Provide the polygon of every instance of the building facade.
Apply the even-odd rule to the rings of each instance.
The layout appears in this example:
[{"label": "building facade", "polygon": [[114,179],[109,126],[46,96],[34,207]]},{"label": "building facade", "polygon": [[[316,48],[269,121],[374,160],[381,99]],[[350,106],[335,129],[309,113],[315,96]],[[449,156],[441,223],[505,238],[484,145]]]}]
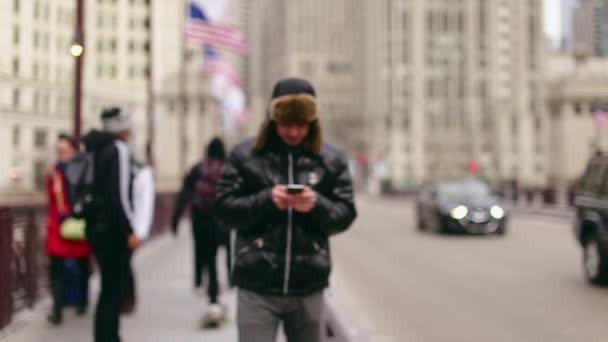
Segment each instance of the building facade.
[{"label": "building facade", "polygon": [[[201,46],[190,43],[184,39],[183,28],[186,8],[167,1],[128,0],[85,1],[85,41],[82,110],[83,131],[100,126],[99,114],[104,107],[119,106],[130,113],[133,119],[134,152],[137,158],[146,160],[146,145],[151,131],[154,140],[153,151],[159,188],[175,189],[185,170],[202,157],[203,147],[212,136],[223,134],[221,120],[216,102],[209,96],[208,82],[202,75],[203,54]],[[0,31],[9,33],[0,35],[0,49],[5,52],[0,57],[0,134],[0,151],[4,157],[0,161],[0,196],[40,191],[43,187],[45,175],[54,158],[54,148],[57,134],[73,132],[74,60],[69,51],[74,35],[76,0],[0,0]],[[153,106],[148,108],[150,99]]]},{"label": "building facade", "polygon": [[0,146],[1,159],[0,164],[0,194],[27,193],[44,186],[46,171],[50,161],[49,156],[53,154],[54,141],[59,133],[71,132],[74,62],[68,51],[73,37],[73,15],[75,2],[68,0],[43,1],[1,0],[0,6],[0,48],[3,52],[0,56]]},{"label": "building facade", "polygon": [[574,31],[575,49],[584,50],[596,56],[604,57],[608,56],[608,0],[580,0],[578,8],[576,10],[574,20]]},{"label": "building facade", "polygon": [[[565,189],[576,181],[582,174],[589,158],[597,151],[608,152],[608,124],[601,118],[595,118],[594,112],[599,111],[608,112],[608,60],[604,58],[591,57],[582,55],[575,57],[568,55],[553,55],[548,59],[547,72],[548,77],[547,102],[550,114],[550,157],[549,178],[551,182],[561,189]],[[603,114],[605,119],[607,114]]]},{"label": "building facade", "polygon": [[[312,82],[317,92],[324,137],[328,141],[340,145],[351,158],[364,151],[367,139],[363,132],[364,116],[361,99],[362,61],[359,51],[363,43],[360,28],[362,9],[360,1],[344,0],[325,1],[321,0],[302,1],[294,0],[268,0],[259,2],[267,19],[257,34],[261,41],[261,55],[257,56],[264,74],[256,76],[254,81],[263,86],[256,94],[258,111],[268,105],[273,83],[282,78],[296,76],[306,78]],[[265,112],[254,114],[260,122]],[[257,13],[263,12],[258,8]]]},{"label": "building facade", "polygon": [[547,115],[544,109],[542,1],[465,0],[461,1],[431,0],[422,1],[387,0],[364,3],[366,16],[365,27],[365,112],[369,121],[367,135],[373,138],[368,155],[372,163],[382,166],[373,181],[383,178],[400,190],[429,180],[467,176],[470,163],[479,165],[481,176],[493,182],[513,180],[527,186],[545,184],[547,169]]}]

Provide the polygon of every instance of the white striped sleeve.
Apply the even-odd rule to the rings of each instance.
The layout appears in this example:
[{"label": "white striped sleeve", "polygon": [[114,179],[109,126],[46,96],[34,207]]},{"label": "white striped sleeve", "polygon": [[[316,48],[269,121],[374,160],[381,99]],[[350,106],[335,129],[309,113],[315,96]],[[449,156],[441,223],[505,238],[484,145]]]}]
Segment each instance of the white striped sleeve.
[{"label": "white striped sleeve", "polygon": [[131,172],[130,153],[128,148],[125,143],[121,141],[117,141],[115,145],[118,151],[119,167],[119,178],[120,196],[120,200],[124,213],[133,229],[133,210],[132,205],[130,199],[130,188]]}]

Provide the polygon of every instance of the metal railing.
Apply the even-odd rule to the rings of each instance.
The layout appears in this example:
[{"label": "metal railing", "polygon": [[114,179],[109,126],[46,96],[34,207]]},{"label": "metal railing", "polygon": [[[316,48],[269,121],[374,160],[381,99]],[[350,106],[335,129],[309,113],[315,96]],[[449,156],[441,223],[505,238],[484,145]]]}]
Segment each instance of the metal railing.
[{"label": "metal railing", "polygon": [[[32,308],[45,290],[48,284],[47,275],[48,261],[45,244],[47,205],[43,200],[31,200],[25,203],[0,204],[0,330],[8,325],[15,313],[28,308]],[[155,213],[151,236],[158,236],[168,229],[175,199],[175,193],[159,193],[156,198]]]}]

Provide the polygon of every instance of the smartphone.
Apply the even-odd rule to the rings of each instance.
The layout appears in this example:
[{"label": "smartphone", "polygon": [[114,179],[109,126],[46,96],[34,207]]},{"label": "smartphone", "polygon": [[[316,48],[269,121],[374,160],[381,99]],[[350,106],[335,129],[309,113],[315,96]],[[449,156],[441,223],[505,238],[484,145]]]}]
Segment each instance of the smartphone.
[{"label": "smartphone", "polygon": [[305,188],[305,186],[301,184],[290,184],[288,185],[287,186],[287,192],[290,194],[299,194],[303,192]]}]

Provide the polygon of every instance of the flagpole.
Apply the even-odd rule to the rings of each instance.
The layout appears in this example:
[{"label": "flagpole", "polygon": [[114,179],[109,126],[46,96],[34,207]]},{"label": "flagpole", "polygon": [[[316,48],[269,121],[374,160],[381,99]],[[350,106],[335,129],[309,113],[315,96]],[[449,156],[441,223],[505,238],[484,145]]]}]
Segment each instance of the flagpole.
[{"label": "flagpole", "polygon": [[188,146],[186,130],[186,118],[188,113],[187,82],[187,60],[188,54],[186,34],[186,28],[188,17],[190,13],[189,1],[185,0],[183,8],[183,16],[182,14],[183,22],[181,36],[182,47],[181,56],[181,66],[179,74],[179,84],[180,110],[178,117],[178,132],[177,132],[179,151],[179,173],[182,174],[186,171],[187,153]]}]

